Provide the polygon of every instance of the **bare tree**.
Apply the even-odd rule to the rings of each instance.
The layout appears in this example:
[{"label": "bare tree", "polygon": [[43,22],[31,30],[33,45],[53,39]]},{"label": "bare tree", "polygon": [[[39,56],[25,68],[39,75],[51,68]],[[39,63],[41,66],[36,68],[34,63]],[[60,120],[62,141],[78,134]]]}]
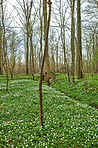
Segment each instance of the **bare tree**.
[{"label": "bare tree", "polygon": [[13,74],[15,66],[15,32],[13,32],[11,37],[10,48],[10,58],[8,60],[8,66],[11,76],[12,81],[13,79]]},{"label": "bare tree", "polygon": [[[77,0],[77,43],[78,47],[77,45],[78,49],[78,79],[81,79],[83,77],[82,74],[81,65],[82,67],[82,49],[81,36],[81,2],[80,4],[81,0]],[[79,57],[79,55],[80,55],[80,56]],[[81,58],[80,59],[80,57],[81,57]]]},{"label": "bare tree", "polygon": [[29,3],[28,0],[26,2],[23,0],[23,10],[25,15],[26,25],[26,73],[28,76],[28,63],[29,49],[29,34],[30,20],[31,15],[32,5],[33,1],[31,0],[30,3],[30,7],[28,3]]},{"label": "bare tree", "polygon": [[39,70],[41,68],[42,60],[42,44],[43,34],[43,30],[42,17],[41,9],[42,3],[41,5],[41,0],[40,1],[40,7],[39,11],[40,21],[40,46],[39,59]]},{"label": "bare tree", "polygon": [[71,47],[72,59],[71,70],[73,77],[72,81],[73,81],[74,84],[74,78],[75,64],[75,47],[74,43],[75,37],[75,28],[74,15],[74,14],[75,0],[70,0],[71,8]]},{"label": "bare tree", "polygon": [[49,15],[47,24],[47,28],[45,38],[45,43],[44,50],[44,54],[42,62],[41,70],[40,75],[39,88],[39,93],[40,107],[40,117],[41,125],[42,127],[44,123],[43,118],[43,110],[42,97],[42,85],[43,75],[43,71],[45,60],[47,54],[45,53],[47,53],[48,39],[49,28],[50,24],[51,12],[51,3],[52,5],[51,0],[48,0],[49,8]]},{"label": "bare tree", "polygon": [[7,79],[6,84],[6,91],[8,91],[8,62],[7,49],[7,42],[5,29],[4,18],[4,13],[3,4],[3,0],[1,0],[2,14],[2,34],[3,38],[2,36],[3,40],[2,38],[3,45],[2,50],[3,48],[2,53],[2,62],[3,66],[6,76],[6,81]]},{"label": "bare tree", "polygon": [[0,1],[0,74],[2,74],[3,73],[2,68],[2,28],[1,24],[2,20],[2,13],[1,0]]},{"label": "bare tree", "polygon": [[[47,37],[47,43],[46,49],[47,47],[46,52],[45,62],[44,69],[44,80],[48,85],[49,83],[49,70],[50,72],[49,68],[50,70],[49,65],[49,59],[48,46],[48,39]],[[46,43],[45,44],[46,40],[45,39],[46,39],[47,31],[47,24],[48,26],[47,19],[47,0],[43,0],[43,8],[44,22],[44,41],[45,45]]]}]

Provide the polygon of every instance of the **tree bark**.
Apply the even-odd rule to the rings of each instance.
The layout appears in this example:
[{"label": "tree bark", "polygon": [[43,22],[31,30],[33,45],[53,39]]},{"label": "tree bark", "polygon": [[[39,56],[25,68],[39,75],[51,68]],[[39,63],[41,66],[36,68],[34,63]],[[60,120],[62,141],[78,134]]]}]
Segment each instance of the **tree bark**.
[{"label": "tree bark", "polygon": [[58,42],[56,45],[56,72],[58,72]]},{"label": "tree bark", "polygon": [[6,80],[6,91],[8,91],[8,65],[7,52],[7,41],[5,35],[5,30],[4,17],[3,3],[3,0],[1,0],[2,16],[2,27],[3,41],[2,39],[3,44],[2,47],[3,45],[2,56],[2,60],[4,71],[5,69],[6,78],[7,82]]},{"label": "tree bark", "polygon": [[2,68],[2,38],[1,27],[1,23],[0,25],[0,75],[4,74],[3,73]]},{"label": "tree bark", "polygon": [[0,75],[3,74],[2,67],[2,31],[1,26],[2,28],[1,24],[2,16],[1,12],[2,13],[1,0],[0,1]]},{"label": "tree bark", "polygon": [[[44,81],[47,82],[45,83],[49,85],[49,70],[50,72],[49,60],[48,47],[48,38],[47,40],[47,45],[46,49],[47,47],[45,60],[44,69]],[[43,8],[44,22],[44,41],[46,42],[45,40],[46,36],[47,28],[47,0],[43,0]]]},{"label": "tree bark", "polygon": [[73,76],[72,81],[74,84],[74,78],[75,64],[75,47],[74,43],[75,37],[75,29],[74,16],[74,10],[75,4],[75,0],[73,0],[71,3],[71,48],[72,58],[71,71],[71,72]]},{"label": "tree bark", "polygon": [[6,91],[8,91],[8,79],[9,81],[8,76],[8,70],[6,69],[7,70],[6,73]]},{"label": "tree bark", "polygon": [[43,28],[42,22],[41,9],[41,0],[40,1],[40,9],[39,13],[40,17],[40,46],[39,59],[39,69],[41,69],[42,59],[42,34],[43,36],[42,30],[43,32],[42,26]]},{"label": "tree bark", "polygon": [[49,3],[49,14],[47,28],[46,34],[45,38],[46,36],[45,40],[44,53],[43,59],[42,62],[41,70],[40,75],[39,88],[39,94],[40,108],[40,116],[41,126],[45,125],[44,124],[43,117],[43,110],[42,97],[42,85],[43,75],[43,71],[45,60],[47,50],[48,42],[47,43],[48,37],[50,23],[51,11],[51,4],[52,4],[50,0],[48,1]]},{"label": "tree bark", "polygon": [[96,65],[95,63],[96,67],[96,73],[98,73],[98,37],[96,33],[96,60],[95,61]]},{"label": "tree bark", "polygon": [[28,75],[28,60],[29,48],[28,42],[29,40],[28,35],[29,37],[28,30],[28,26],[27,29],[27,38],[26,49],[27,47],[26,52],[26,75]]},{"label": "tree bark", "polygon": [[[83,78],[82,71],[81,72],[82,60],[82,50],[81,37],[81,2],[80,4],[81,0],[77,0],[77,38],[78,52],[78,79],[79,79]],[[79,53],[81,56],[81,60],[79,55]]]}]

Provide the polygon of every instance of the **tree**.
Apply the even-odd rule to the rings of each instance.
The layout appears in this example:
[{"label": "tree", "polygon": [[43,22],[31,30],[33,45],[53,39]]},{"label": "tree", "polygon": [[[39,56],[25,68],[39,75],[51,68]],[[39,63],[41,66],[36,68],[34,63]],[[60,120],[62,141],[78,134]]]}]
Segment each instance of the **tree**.
[{"label": "tree", "polygon": [[10,59],[8,59],[8,65],[11,76],[12,81],[13,79],[13,74],[15,66],[15,32],[13,32],[12,35],[10,45]]},{"label": "tree", "polygon": [[72,81],[73,81],[74,84],[74,78],[75,64],[75,47],[74,43],[75,37],[75,28],[74,15],[74,14],[75,0],[70,0],[71,6],[71,47],[72,59],[71,70],[73,77]]},{"label": "tree", "polygon": [[[68,7],[66,7],[65,11],[63,10],[65,8],[61,9],[61,0],[60,0],[60,9],[61,9],[60,11],[60,22],[61,24],[60,24],[60,29],[61,29],[61,41],[62,41],[62,46],[63,46],[63,53],[64,53],[64,67],[65,67],[65,73],[67,73],[68,76],[68,80],[70,82],[70,76],[69,76],[69,66],[68,66],[68,62],[66,57],[66,45],[65,45],[65,27],[67,26],[65,24],[67,23],[65,22],[65,16],[67,12]],[[61,10],[62,10],[62,11]],[[68,20],[67,20],[68,21]]]},{"label": "tree", "polygon": [[45,38],[44,52],[44,54],[42,62],[41,70],[40,74],[39,87],[39,93],[40,107],[40,116],[41,126],[45,125],[44,124],[43,117],[43,110],[42,97],[42,85],[43,75],[43,71],[46,55],[47,57],[47,52],[48,40],[48,36],[50,23],[51,13],[51,4],[52,4],[50,0],[48,0],[49,8],[49,15],[47,24],[47,28]]},{"label": "tree", "polygon": [[49,63],[49,59],[48,46],[48,37],[46,41],[45,38],[46,40],[47,30],[47,0],[43,0],[43,9],[44,23],[44,43],[46,44],[45,42],[47,41],[47,45],[46,48],[47,48],[46,51],[45,61],[44,70],[44,80],[48,85],[49,83],[49,70],[50,72],[49,68],[50,70]]},{"label": "tree", "polygon": [[20,74],[21,70],[21,63],[22,55],[21,57],[22,54],[20,50],[18,52],[18,74]]},{"label": "tree", "polygon": [[98,53],[95,51],[97,51],[96,49],[96,45],[95,41],[96,43],[97,29],[97,25],[98,15],[96,15],[98,10],[98,2],[95,0],[86,0],[86,4],[85,7],[81,8],[83,9],[82,11],[84,16],[82,21],[83,39],[83,44],[87,45],[86,46],[87,58],[86,62],[87,64],[86,63],[87,70],[86,68],[87,73],[90,73],[90,71],[92,72],[96,71],[96,67],[95,65],[97,57],[98,59],[97,55]]},{"label": "tree", "polygon": [[6,84],[6,91],[8,91],[8,62],[7,49],[7,42],[5,29],[4,18],[4,13],[3,4],[3,0],[1,0],[2,16],[2,39],[3,37],[2,42],[3,46],[2,44],[3,48],[2,46],[2,62],[3,66],[6,76],[6,81],[7,79]]},{"label": "tree", "polygon": [[58,41],[56,44],[56,72],[58,72]]},{"label": "tree", "polygon": [[39,59],[39,70],[41,68],[42,60],[42,45],[43,33],[42,35],[43,30],[42,19],[41,7],[42,5],[41,4],[41,0],[40,1],[40,7],[39,11],[40,21],[40,46]]},{"label": "tree", "polygon": [[26,25],[26,73],[28,76],[28,63],[29,49],[29,31],[30,27],[29,29],[30,25],[30,21],[31,15],[32,5],[33,1],[32,0],[30,1],[30,5],[29,7],[28,0],[26,2],[23,0],[23,10],[25,15]]},{"label": "tree", "polygon": [[1,0],[0,1],[0,75],[3,74],[2,67],[2,28],[1,24],[2,20],[1,22],[2,18],[1,16],[2,16],[1,12],[2,14],[1,1]]},{"label": "tree", "polygon": [[77,41],[78,55],[78,79],[81,79],[83,77],[82,74],[81,65],[82,67],[82,49],[81,36],[81,2],[80,4],[81,0],[77,0]]},{"label": "tree", "polygon": [[96,46],[95,51],[96,55],[95,60],[95,65],[96,69],[95,72],[98,73],[98,38],[96,33],[96,41],[95,48]]},{"label": "tree", "polygon": [[55,79],[55,65],[54,52],[54,36],[53,31],[51,36],[50,34],[51,42],[50,40],[51,44],[51,73],[53,78]]}]

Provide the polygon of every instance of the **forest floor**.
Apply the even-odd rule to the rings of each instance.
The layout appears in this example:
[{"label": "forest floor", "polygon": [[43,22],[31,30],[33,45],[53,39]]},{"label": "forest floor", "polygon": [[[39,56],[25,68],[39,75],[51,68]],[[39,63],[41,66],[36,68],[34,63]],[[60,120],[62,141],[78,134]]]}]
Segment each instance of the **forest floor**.
[{"label": "forest floor", "polygon": [[[63,82],[57,82],[52,83],[54,88],[47,86],[43,83],[43,101],[44,123],[43,129],[40,124],[40,119],[39,98],[39,94],[38,81],[34,81],[29,77],[26,76],[22,77],[21,76],[17,79],[9,81],[9,90],[7,93],[5,90],[6,82],[4,77],[0,75],[0,148],[7,147],[12,148],[10,147],[25,148],[25,147],[32,148],[88,148],[97,148],[97,141],[98,137],[97,132],[97,119],[98,113],[97,109],[90,106],[88,102],[81,102],[72,98],[71,94],[66,94],[65,89],[61,92],[60,91],[63,87]],[[67,90],[73,88],[70,85]],[[82,82],[81,82],[79,87],[82,88]],[[88,90],[93,86],[89,85]],[[35,79],[38,80],[38,74]],[[57,77],[64,77],[59,75]],[[94,84],[94,88],[96,88],[95,86]],[[97,102],[97,97],[96,100]],[[81,97],[81,93],[80,94]]]},{"label": "forest floor", "polygon": [[68,96],[72,98],[73,99],[77,100],[83,103],[83,104],[87,104],[98,109],[98,76],[97,74],[92,77],[92,75],[86,75],[85,78],[86,86],[87,94],[85,94],[84,81],[83,79],[77,79],[77,76],[75,76],[75,83],[72,83],[72,79],[71,77],[70,80],[71,82],[69,83],[65,75],[63,74],[58,74],[56,77],[56,79],[60,79],[56,81],[51,84],[52,86],[53,87],[57,89],[55,90],[58,90]]}]

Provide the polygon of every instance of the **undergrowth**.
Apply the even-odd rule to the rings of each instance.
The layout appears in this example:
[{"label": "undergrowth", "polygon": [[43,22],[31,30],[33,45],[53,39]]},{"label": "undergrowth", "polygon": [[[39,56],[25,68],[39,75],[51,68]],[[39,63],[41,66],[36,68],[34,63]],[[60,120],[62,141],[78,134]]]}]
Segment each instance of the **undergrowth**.
[{"label": "undergrowth", "polygon": [[[32,147],[37,148],[93,148],[97,148],[97,138],[98,140],[97,131],[97,117],[98,113],[96,109],[91,107],[88,105],[70,98],[63,93],[59,92],[63,90],[58,91],[54,88],[43,85],[43,101],[44,123],[43,129],[40,124],[40,119],[39,98],[39,94],[38,81],[34,81],[30,79],[18,79],[9,81],[9,91],[5,92],[6,81],[0,79],[0,135],[0,148],[6,147],[25,148],[25,147],[32,148]],[[82,82],[81,83],[77,81],[77,85],[82,86]],[[65,82],[61,81],[61,90],[63,87],[63,83]],[[58,82],[55,82],[56,86],[59,86]],[[70,93],[71,91],[71,83],[70,85]]]}]

